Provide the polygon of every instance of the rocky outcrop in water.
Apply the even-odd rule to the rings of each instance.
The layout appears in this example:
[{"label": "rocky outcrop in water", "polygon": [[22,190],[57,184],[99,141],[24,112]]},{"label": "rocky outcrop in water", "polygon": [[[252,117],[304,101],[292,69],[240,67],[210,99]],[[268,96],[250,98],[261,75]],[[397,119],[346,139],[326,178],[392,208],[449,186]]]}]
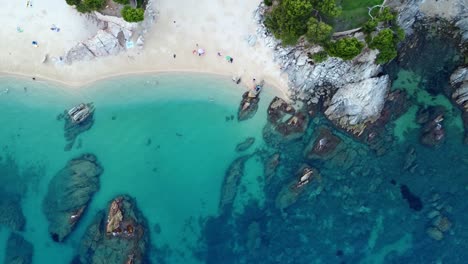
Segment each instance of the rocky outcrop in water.
[{"label": "rocky outcrop in water", "polygon": [[6,247],[5,254],[4,264],[28,264],[32,263],[33,253],[34,249],[32,244],[26,240],[20,235],[16,233],[11,233],[7,241]]},{"label": "rocky outcrop in water", "polygon": [[298,139],[303,136],[308,126],[310,118],[308,113],[306,107],[301,107],[301,109],[296,111],[294,107],[279,97],[275,97],[270,104],[268,110],[268,122],[265,127],[263,133],[264,138],[270,142],[272,137],[279,138],[282,140],[287,141]]},{"label": "rocky outcrop in water", "polygon": [[49,223],[49,232],[53,240],[57,242],[63,241],[73,230],[81,218],[84,212],[91,201],[92,196],[99,190],[99,177],[103,171],[102,167],[98,164],[95,156],[90,154],[86,154],[68,162],[66,166],[56,174],[49,184],[48,191],[43,202],[43,210]]},{"label": "rocky outcrop in water", "polygon": [[22,211],[21,202],[21,198],[19,194],[5,193],[0,196],[5,196],[5,198],[0,199],[0,224],[10,228],[16,231],[23,231],[26,224],[26,220],[24,215]]},{"label": "rocky outcrop in water", "polygon": [[289,207],[295,203],[296,203],[299,198],[300,194],[304,191],[311,182],[320,182],[321,178],[317,170],[307,165],[304,165],[298,170],[296,178],[288,184],[284,185],[278,194],[276,198],[276,203],[275,201],[276,208],[282,211]]},{"label": "rocky outcrop in water", "polygon": [[444,142],[445,138],[445,129],[443,124],[445,112],[444,108],[440,106],[431,106],[420,110],[417,115],[417,121],[421,126],[421,134],[420,139],[421,143],[427,146],[436,147],[440,146]]},{"label": "rocky outcrop in water", "polygon": [[308,147],[306,147],[305,156],[309,159],[327,160],[333,158],[334,155],[336,155],[338,145],[341,143],[341,139],[335,135],[327,128],[318,128],[318,135],[310,142]]},{"label": "rocky outcrop in water", "polygon": [[242,95],[242,99],[238,110],[238,121],[243,121],[251,118],[254,116],[258,109],[258,104],[260,100],[259,96],[252,97],[248,95],[252,92],[247,91]]},{"label": "rocky outcrop in water", "polygon": [[468,144],[468,66],[458,68],[450,77],[451,89],[451,98],[458,106],[462,112],[462,117],[464,125],[465,131],[465,141],[464,139],[465,144]]},{"label": "rocky outcrop in water", "polygon": [[94,117],[94,107],[92,103],[87,104],[91,112],[87,118],[83,121],[79,123],[73,122],[68,114],[67,109],[61,114],[57,116],[57,121],[65,120],[64,127],[64,135],[67,142],[66,146],[65,146],[64,150],[67,151],[71,150],[78,136],[91,128],[95,122]]},{"label": "rocky outcrop in water", "polygon": [[138,208],[134,199],[126,195],[116,197],[110,202],[106,211],[99,212],[87,230],[82,240],[78,256],[75,258],[73,263],[90,264],[119,263],[130,264],[136,264],[149,263],[149,250],[150,242],[147,221]]}]

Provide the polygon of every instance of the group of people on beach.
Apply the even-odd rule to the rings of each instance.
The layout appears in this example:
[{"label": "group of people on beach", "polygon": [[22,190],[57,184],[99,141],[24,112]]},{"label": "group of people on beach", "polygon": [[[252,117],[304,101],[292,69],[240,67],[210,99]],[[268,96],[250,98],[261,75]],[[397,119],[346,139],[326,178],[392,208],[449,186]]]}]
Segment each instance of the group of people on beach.
[{"label": "group of people on beach", "polygon": [[[195,48],[192,52],[192,54],[196,55],[197,53],[199,57],[205,55],[205,49],[199,47],[198,42],[196,45],[196,50]],[[225,58],[229,63],[233,63],[234,59],[230,56],[226,56]],[[222,57],[221,51],[220,53],[218,50],[217,55],[218,57]],[[175,56],[174,57],[175,59]]]}]

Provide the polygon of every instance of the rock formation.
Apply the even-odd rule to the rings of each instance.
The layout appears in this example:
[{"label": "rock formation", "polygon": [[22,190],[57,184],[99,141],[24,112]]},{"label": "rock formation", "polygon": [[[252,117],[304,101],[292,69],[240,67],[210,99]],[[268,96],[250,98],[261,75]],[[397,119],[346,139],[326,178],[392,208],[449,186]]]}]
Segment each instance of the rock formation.
[{"label": "rock formation", "polygon": [[288,184],[284,185],[280,192],[278,194],[276,198],[276,208],[282,211],[292,205],[298,200],[299,196],[303,191],[306,187],[308,185],[312,182],[317,182],[321,181],[320,175],[316,169],[311,167],[307,165],[304,165],[298,170],[296,179],[295,179]]},{"label": "rock formation", "polygon": [[452,99],[458,106],[462,112],[462,116],[465,129],[465,141],[464,139],[465,144],[468,144],[468,66],[458,68],[450,77],[451,88],[452,86],[451,92],[450,90]]},{"label": "rock formation", "polygon": [[231,208],[237,193],[239,184],[240,184],[240,180],[244,173],[244,169],[245,163],[252,155],[246,155],[240,157],[233,161],[226,172],[221,190],[221,196],[219,206],[219,210],[221,214],[228,212]]},{"label": "rock formation", "polygon": [[133,47],[133,43],[135,42],[137,47],[142,48],[144,44],[144,35],[154,22],[156,18],[156,14],[154,10],[152,10],[152,1],[147,1],[145,13],[145,20],[140,23],[131,23],[127,22],[120,17],[105,15],[98,12],[95,12],[88,17],[96,22],[99,29],[94,37],[78,43],[67,52],[63,59],[65,63],[70,64],[76,61],[89,60],[99,57],[114,55]]},{"label": "rock formation", "polygon": [[16,233],[11,233],[7,241],[7,245],[6,246],[4,264],[28,264],[32,263],[33,252],[34,250],[33,245],[29,242],[25,240],[22,236]]},{"label": "rock formation", "polygon": [[305,152],[305,156],[309,159],[327,160],[332,158],[336,154],[338,145],[341,143],[341,139],[335,135],[327,128],[322,127],[318,129],[318,133],[309,144]]},{"label": "rock formation", "polygon": [[73,123],[66,109],[62,114],[56,116],[58,121],[64,120],[64,136],[67,142],[66,146],[64,148],[65,152],[71,150],[78,136],[91,128],[95,122],[94,117],[94,107],[92,103],[88,103],[87,105],[90,109],[91,113],[85,120],[79,123]]},{"label": "rock formation", "polygon": [[253,137],[249,137],[244,140],[244,141],[239,143],[236,147],[236,151],[238,152],[242,152],[248,149],[254,144],[255,140],[255,138]]},{"label": "rock formation", "polygon": [[16,231],[23,231],[26,224],[26,220],[24,215],[22,211],[21,202],[21,198],[18,194],[6,193],[2,193],[2,196],[5,195],[5,198],[0,199],[0,224],[10,228]]},{"label": "rock formation", "polygon": [[252,92],[248,91],[242,95],[242,99],[238,109],[238,121],[243,121],[251,118],[254,116],[258,109],[258,104],[260,100],[259,96],[252,97],[248,95]]},{"label": "rock formation", "polygon": [[63,241],[72,231],[91,201],[92,196],[99,190],[99,177],[103,170],[101,166],[98,164],[95,156],[90,154],[86,154],[68,162],[66,166],[56,174],[49,184],[48,191],[43,203],[43,210],[49,222],[49,232],[53,240],[57,242]]},{"label": "rock formation", "polygon": [[135,264],[148,263],[150,242],[147,221],[139,210],[134,199],[128,196],[125,195],[117,197],[110,202],[107,210],[99,212],[92,223],[88,228],[82,240],[78,256],[74,258],[74,263],[88,264],[95,263],[118,263]]},{"label": "rock formation", "polygon": [[421,126],[421,135],[420,139],[421,143],[427,146],[437,147],[443,143],[445,139],[445,129],[443,124],[445,112],[444,108],[440,106],[433,106],[419,110],[417,116],[417,121]]},{"label": "rock formation", "polygon": [[306,110],[304,106],[298,111],[291,105],[279,97],[275,97],[270,104],[268,110],[268,122],[265,127],[263,132],[264,138],[268,141],[270,137],[279,137],[280,140],[287,140],[285,141],[293,140],[301,138],[304,134],[308,126],[310,117]]}]

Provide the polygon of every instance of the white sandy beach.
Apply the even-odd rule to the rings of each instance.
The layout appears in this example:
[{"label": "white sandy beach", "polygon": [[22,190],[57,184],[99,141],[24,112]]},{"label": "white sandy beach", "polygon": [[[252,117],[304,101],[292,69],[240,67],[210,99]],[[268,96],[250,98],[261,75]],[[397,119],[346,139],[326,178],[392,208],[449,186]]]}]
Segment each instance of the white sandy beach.
[{"label": "white sandy beach", "polygon": [[[245,85],[251,85],[252,78],[264,79],[271,85],[283,91],[287,88],[287,76],[281,76],[279,66],[273,62],[271,49],[264,46],[260,38],[254,47],[250,47],[245,39],[249,35],[255,35],[256,29],[253,13],[259,2],[250,0],[201,0],[195,1],[173,0],[155,0],[154,9],[158,11],[157,21],[145,36],[145,45],[143,51],[135,48],[114,56],[75,63],[69,65],[54,62],[53,59],[64,55],[66,51],[79,42],[87,39],[96,33],[97,27],[83,16],[66,4],[65,0],[33,0],[32,7],[27,7],[27,2],[2,0],[2,8],[0,14],[2,25],[0,48],[0,72],[53,80],[77,87],[110,76],[138,73],[173,71],[185,71],[211,73],[229,76],[242,75]],[[191,53],[197,45],[206,50],[206,54],[200,57]],[[52,23],[60,28],[60,33],[50,30]],[[227,63],[225,56],[234,57],[234,63]],[[50,58],[47,63],[41,63],[47,53]],[[40,46],[34,47],[31,41],[37,41]],[[217,56],[220,51],[222,56]]]}]

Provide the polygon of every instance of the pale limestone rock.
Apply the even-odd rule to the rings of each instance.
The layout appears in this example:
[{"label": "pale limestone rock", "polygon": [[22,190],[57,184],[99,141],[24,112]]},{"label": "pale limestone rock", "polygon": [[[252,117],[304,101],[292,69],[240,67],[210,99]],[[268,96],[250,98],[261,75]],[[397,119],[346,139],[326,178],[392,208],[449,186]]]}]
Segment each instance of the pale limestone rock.
[{"label": "pale limestone rock", "polygon": [[356,83],[350,83],[339,89],[332,98],[331,105],[326,109],[325,113],[329,119],[337,121],[341,124],[350,125],[360,124],[368,120],[374,120],[379,117],[385,101],[385,97],[390,85],[389,76],[384,76],[367,79]]}]

